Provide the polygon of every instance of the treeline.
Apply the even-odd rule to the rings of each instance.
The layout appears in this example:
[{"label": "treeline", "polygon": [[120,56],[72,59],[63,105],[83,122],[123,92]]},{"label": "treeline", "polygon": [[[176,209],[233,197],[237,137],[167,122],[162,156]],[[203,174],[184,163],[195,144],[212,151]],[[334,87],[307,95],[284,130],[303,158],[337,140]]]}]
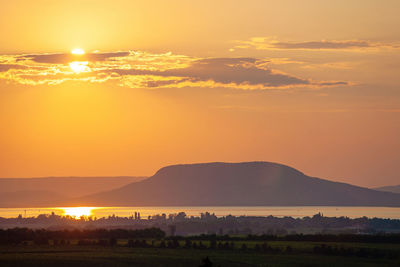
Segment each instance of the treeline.
[{"label": "treeline", "polygon": [[[223,235],[219,236],[215,235],[203,235],[187,237],[182,237],[176,236],[166,237],[164,232],[158,228],[150,228],[138,230],[113,229],[111,230],[104,229],[86,230],[63,230],[59,231],[43,230],[36,230],[25,228],[13,228],[15,229],[0,230],[0,245],[28,245],[33,243],[35,245],[60,246],[101,246],[105,247],[122,246],[132,248],[182,249],[208,250],[215,251],[231,251],[251,253],[280,254],[307,253],[326,255],[355,257],[378,258],[399,258],[395,251],[388,249],[365,248],[337,245],[320,244],[316,243],[311,249],[295,248],[289,245],[284,247],[276,246],[272,246],[266,241],[306,241],[321,242],[390,243],[400,243],[400,234],[370,235],[292,235],[283,236],[263,235],[233,236]],[[118,242],[121,238],[125,241]]]},{"label": "treeline", "polygon": [[187,239],[194,240],[209,240],[232,241],[298,241],[321,242],[345,242],[368,243],[385,243],[400,244],[400,234],[336,234],[301,234],[277,235],[253,235],[241,236],[219,235],[211,234],[213,235],[203,235],[184,237],[174,237],[183,240]]},{"label": "treeline", "polygon": [[181,236],[170,236],[166,238],[165,232],[158,228],[154,228],[137,229],[133,230],[125,229],[114,229],[70,230],[60,230],[34,229],[26,228],[0,229],[0,244],[17,244],[26,241],[33,241],[41,239],[52,240],[109,239],[159,239],[184,241],[188,240],[207,241],[297,241],[320,242],[343,242],[366,243],[383,243],[400,244],[400,234],[335,234],[301,234],[279,235],[249,235],[243,236],[217,235],[213,234],[209,235],[204,234],[200,235],[183,237]]},{"label": "treeline", "polygon": [[4,230],[0,229],[0,244],[19,244],[26,241],[32,241],[37,244],[43,244],[48,243],[48,240],[52,240],[57,243],[63,241],[71,240],[96,239],[130,239],[147,238],[160,239],[165,237],[165,232],[158,228],[152,228],[132,230],[122,229],[113,229],[109,230],[105,229],[83,230],[55,230],[37,229],[37,230],[26,228],[15,228]]}]

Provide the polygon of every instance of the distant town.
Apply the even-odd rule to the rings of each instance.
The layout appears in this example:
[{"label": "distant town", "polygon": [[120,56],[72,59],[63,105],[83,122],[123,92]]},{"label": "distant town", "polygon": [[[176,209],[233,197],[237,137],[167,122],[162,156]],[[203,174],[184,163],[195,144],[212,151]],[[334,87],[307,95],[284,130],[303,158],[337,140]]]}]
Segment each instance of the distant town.
[{"label": "distant town", "polygon": [[143,218],[139,212],[133,212],[131,217],[121,217],[113,215],[106,217],[98,218],[91,216],[82,216],[78,218],[67,215],[68,216],[56,215],[55,213],[47,214],[42,214],[36,217],[24,217],[22,214],[15,218],[0,218],[0,229],[18,228],[47,229],[51,230],[70,229],[142,229],[155,227],[159,228],[165,232],[170,236],[181,236],[205,234],[230,235],[277,235],[300,234],[366,234],[389,233],[400,233],[400,220],[396,219],[369,218],[365,217],[352,219],[347,217],[325,217],[321,212],[313,216],[300,218],[286,217],[281,218],[272,216],[263,217],[259,216],[234,216],[230,215],[222,217],[218,217],[214,214],[207,212],[201,213],[200,216],[187,216],[183,211],[175,214],[157,214]]}]

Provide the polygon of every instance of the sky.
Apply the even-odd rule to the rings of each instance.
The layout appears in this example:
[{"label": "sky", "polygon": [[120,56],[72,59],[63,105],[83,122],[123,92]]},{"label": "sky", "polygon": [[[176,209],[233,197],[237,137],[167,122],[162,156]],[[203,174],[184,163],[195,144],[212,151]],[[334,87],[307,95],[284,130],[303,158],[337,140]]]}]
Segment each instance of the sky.
[{"label": "sky", "polygon": [[151,175],[163,166],[180,163],[211,162],[272,161],[292,166],[311,176],[369,187],[400,184],[400,16],[400,2],[396,0],[351,0],[207,1],[102,1],[0,0],[0,161],[0,177]]}]

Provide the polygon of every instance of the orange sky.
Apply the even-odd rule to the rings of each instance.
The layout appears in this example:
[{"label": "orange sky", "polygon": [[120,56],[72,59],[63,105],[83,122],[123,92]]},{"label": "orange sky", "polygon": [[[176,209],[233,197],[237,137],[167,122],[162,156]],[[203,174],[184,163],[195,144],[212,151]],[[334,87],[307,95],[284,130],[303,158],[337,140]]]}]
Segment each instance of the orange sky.
[{"label": "orange sky", "polygon": [[[0,177],[150,175],[166,164],[218,161],[241,161],[266,160],[290,165],[309,175],[366,186],[399,184],[400,146],[400,70],[399,1],[310,1],[119,1],[6,1],[0,0],[0,104]],[[71,55],[70,50],[79,47],[86,51],[86,55]]]}]

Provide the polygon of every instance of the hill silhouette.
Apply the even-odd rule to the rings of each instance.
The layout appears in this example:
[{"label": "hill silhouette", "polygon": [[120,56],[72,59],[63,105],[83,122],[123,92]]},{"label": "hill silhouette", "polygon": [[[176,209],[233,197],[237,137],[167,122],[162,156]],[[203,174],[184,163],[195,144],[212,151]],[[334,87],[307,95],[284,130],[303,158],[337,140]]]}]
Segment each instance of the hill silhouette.
[{"label": "hill silhouette", "polygon": [[310,177],[295,169],[281,164],[266,162],[222,163],[209,163],[167,166],[161,169],[153,176],[145,180],[129,184],[120,188],[76,199],[70,204],[94,206],[252,206],[257,205],[298,206],[307,205],[336,206],[400,206],[400,194],[378,191],[357,186]]}]

